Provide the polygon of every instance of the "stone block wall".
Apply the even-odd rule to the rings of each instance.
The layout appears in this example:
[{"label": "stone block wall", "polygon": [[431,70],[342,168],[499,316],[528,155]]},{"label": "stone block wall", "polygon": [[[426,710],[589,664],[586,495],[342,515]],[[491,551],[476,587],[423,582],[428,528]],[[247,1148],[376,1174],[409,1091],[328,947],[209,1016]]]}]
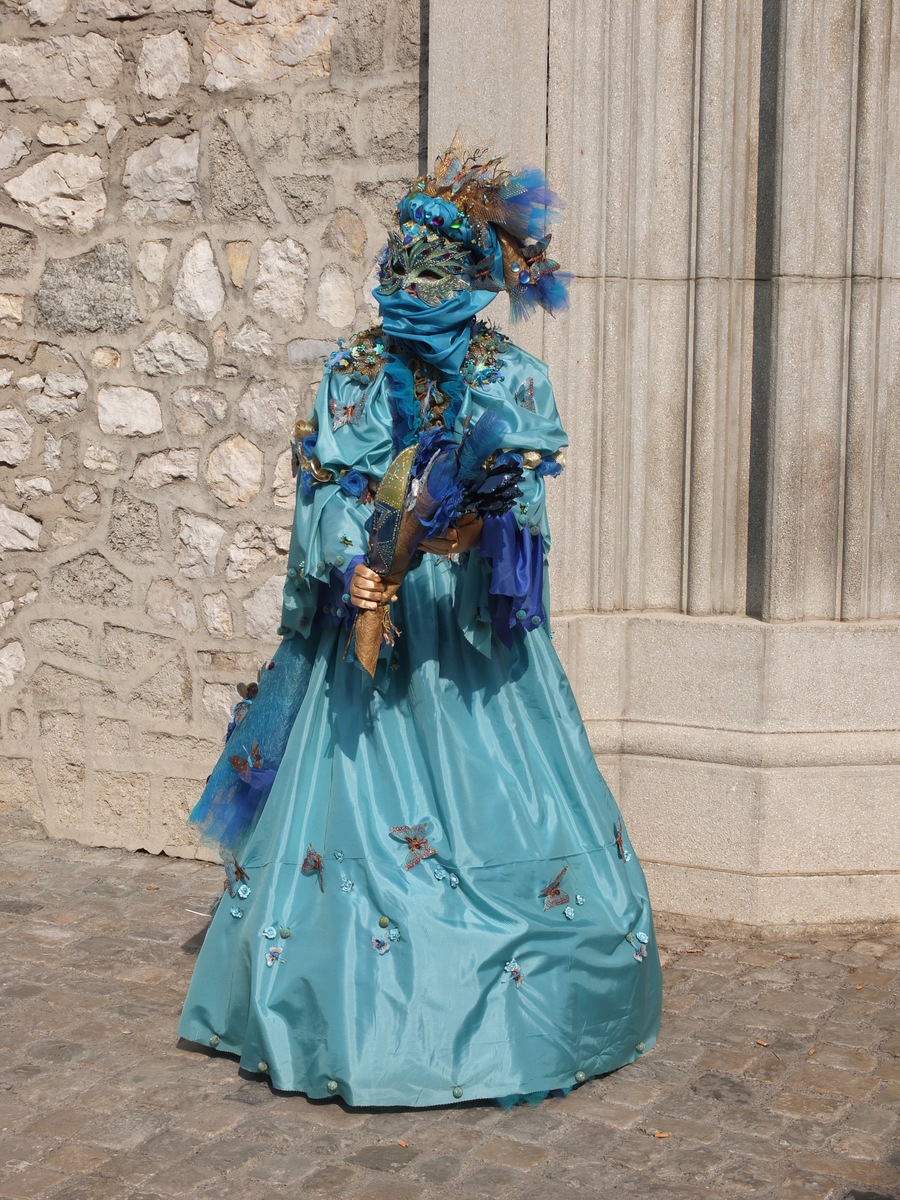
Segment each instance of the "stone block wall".
[{"label": "stone block wall", "polygon": [[294,495],[288,439],[295,420],[309,413],[324,356],[338,337],[372,321],[372,268],[394,200],[419,167],[420,0],[0,0],[0,811],[24,808],[57,837],[188,855],[196,851],[184,820],[218,754],[237,679],[250,677],[274,643]]}]

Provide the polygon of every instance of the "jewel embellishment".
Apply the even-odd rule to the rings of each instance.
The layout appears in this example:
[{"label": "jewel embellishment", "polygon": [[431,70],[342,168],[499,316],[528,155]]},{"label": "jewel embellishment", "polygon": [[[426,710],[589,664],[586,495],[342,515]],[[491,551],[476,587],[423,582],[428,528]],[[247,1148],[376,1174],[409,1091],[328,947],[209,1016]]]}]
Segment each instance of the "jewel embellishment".
[{"label": "jewel embellishment", "polygon": [[634,959],[640,963],[647,957],[647,946],[649,939],[646,933],[639,931],[627,933],[625,939],[634,949]]},{"label": "jewel embellishment", "polygon": [[283,946],[277,946],[266,952],[266,962],[268,967],[271,967],[279,962],[283,962]]},{"label": "jewel embellishment", "polygon": [[504,965],[504,974],[502,980],[505,983],[511,980],[515,983],[517,989],[521,987],[524,979],[524,975],[516,959],[512,959]]},{"label": "jewel embellishment", "polygon": [[385,939],[376,935],[373,935],[372,940],[372,947],[382,956],[388,952],[390,948],[390,943]]},{"label": "jewel embellishment", "polygon": [[569,901],[569,895],[561,889],[560,884],[568,868],[567,863],[552,882],[540,891],[540,895],[545,898],[544,911],[556,906],[563,905],[567,905]]},{"label": "jewel embellishment", "polygon": [[404,870],[410,870],[426,858],[435,855],[436,851],[428,844],[426,828],[428,824],[427,820],[413,826],[403,825],[390,828],[390,833],[396,840],[405,842],[408,848],[408,854],[404,866]]}]

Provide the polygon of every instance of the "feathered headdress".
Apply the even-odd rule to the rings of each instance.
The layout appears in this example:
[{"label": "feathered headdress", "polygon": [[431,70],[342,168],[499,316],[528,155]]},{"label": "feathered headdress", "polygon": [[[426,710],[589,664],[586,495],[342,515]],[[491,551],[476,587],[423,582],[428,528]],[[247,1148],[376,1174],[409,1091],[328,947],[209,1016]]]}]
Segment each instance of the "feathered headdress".
[{"label": "feathered headdress", "polygon": [[488,150],[468,149],[458,133],[449,147],[437,159],[432,173],[419,178],[398,205],[400,235],[387,248],[391,262],[399,249],[408,253],[420,243],[425,243],[424,258],[436,258],[445,239],[460,243],[470,252],[470,265],[465,273],[472,287],[509,292],[513,319],[531,314],[538,305],[554,315],[568,306],[567,287],[558,264],[547,255],[550,237],[547,227],[560,218],[561,201],[549,188],[542,170],[533,167],[510,171],[499,157],[490,157]]}]

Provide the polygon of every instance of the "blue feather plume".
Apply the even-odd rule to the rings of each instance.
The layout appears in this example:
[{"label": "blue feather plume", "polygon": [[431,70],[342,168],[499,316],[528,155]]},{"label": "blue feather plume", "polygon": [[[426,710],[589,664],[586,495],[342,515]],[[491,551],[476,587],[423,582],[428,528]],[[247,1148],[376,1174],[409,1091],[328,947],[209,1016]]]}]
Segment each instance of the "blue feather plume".
[{"label": "blue feather plume", "polygon": [[484,479],[483,462],[500,448],[509,430],[508,423],[495,412],[487,410],[476,423],[468,427],[459,443],[444,429],[438,428],[422,435],[412,471],[413,478],[422,480],[415,504],[416,516],[423,528],[423,537],[428,538],[442,535],[470,507],[471,487]]},{"label": "blue feather plume", "polygon": [[548,226],[560,219],[563,203],[559,197],[549,186],[542,170],[531,167],[515,171],[500,190],[499,196],[503,226],[520,241],[529,238],[540,240],[546,236]]},{"label": "blue feather plume", "polygon": [[509,432],[508,423],[493,410],[486,410],[478,421],[467,429],[460,443],[458,473],[459,481],[465,485],[474,482],[484,461],[502,445],[504,439]]}]

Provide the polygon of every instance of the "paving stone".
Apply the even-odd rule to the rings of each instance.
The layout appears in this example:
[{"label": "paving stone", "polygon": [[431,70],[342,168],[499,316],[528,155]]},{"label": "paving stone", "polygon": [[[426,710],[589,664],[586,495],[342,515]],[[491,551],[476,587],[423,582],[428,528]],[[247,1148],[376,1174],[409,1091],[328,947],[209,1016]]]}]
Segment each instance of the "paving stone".
[{"label": "paving stone", "polygon": [[816,1058],[818,1064],[839,1068],[851,1071],[866,1071],[871,1070],[877,1065],[877,1061],[873,1055],[865,1051],[839,1045],[826,1045],[817,1046]]},{"label": "paving stone", "polygon": [[652,1124],[647,1126],[645,1132],[654,1137],[659,1133],[667,1133],[669,1137],[710,1144],[719,1141],[721,1137],[721,1131],[712,1124],[688,1120],[663,1113],[654,1115],[654,1120]]},{"label": "paving stone", "polygon": [[785,1123],[784,1117],[744,1105],[723,1107],[718,1114],[719,1123],[727,1129],[744,1136],[756,1137],[767,1139],[766,1146],[767,1152],[771,1152],[771,1139],[777,1139],[780,1135]]},{"label": "paving stone", "polygon": [[508,1196],[516,1194],[521,1177],[507,1169],[492,1165],[479,1168],[458,1185],[464,1193],[485,1197]]},{"label": "paving stone", "polygon": [[348,1194],[353,1184],[359,1177],[355,1171],[348,1167],[338,1163],[321,1166],[303,1180],[303,1194],[344,1196]]},{"label": "paving stone", "polygon": [[664,1020],[671,1014],[679,1014],[689,1011],[697,1002],[697,996],[687,991],[679,993],[669,993],[664,990],[663,1005]]},{"label": "paving stone", "polygon": [[828,1120],[833,1119],[847,1107],[847,1101],[841,1098],[822,1095],[811,1096],[800,1093],[782,1092],[770,1101],[773,1111],[794,1117]]},{"label": "paving stone", "polygon": [[412,1164],[409,1169],[409,1173],[426,1183],[431,1183],[440,1185],[453,1183],[458,1177],[462,1168],[462,1163],[459,1158],[448,1155],[440,1155],[433,1157],[421,1158]]},{"label": "paving stone", "polygon": [[355,1194],[367,1200],[421,1200],[422,1194],[421,1185],[410,1182],[404,1182],[391,1177],[390,1180],[381,1179],[377,1178],[366,1182],[361,1189]]},{"label": "paving stone", "polygon": [[347,1161],[354,1165],[368,1168],[372,1170],[393,1172],[400,1169],[415,1158],[418,1152],[410,1147],[402,1146],[396,1142],[378,1145],[368,1146],[348,1157]]},{"label": "paving stone", "polygon": [[892,1114],[887,1112],[883,1109],[872,1105],[859,1105],[854,1107],[844,1123],[851,1128],[868,1133],[883,1136],[891,1132],[900,1120],[900,1109]]},{"label": "paving stone", "polygon": [[691,1085],[691,1091],[696,1095],[710,1100],[722,1102],[734,1102],[742,1104],[748,1103],[753,1097],[753,1090],[744,1082],[713,1074],[704,1074],[693,1081]]},{"label": "paving stone", "polygon": [[853,1100],[859,1100],[870,1094],[877,1085],[877,1079],[870,1074],[850,1072],[827,1066],[819,1062],[816,1055],[816,1059],[810,1060],[794,1071],[790,1078],[791,1086],[798,1090],[831,1093],[848,1097]]},{"label": "paving stone", "polygon": [[874,1050],[879,1044],[883,1037],[883,1032],[869,1025],[862,1026],[858,1025],[836,1024],[829,1021],[821,1027],[820,1036],[823,1042]]},{"label": "paving stone", "polygon": [[897,1167],[879,1162],[863,1162],[859,1160],[853,1160],[838,1154],[820,1151],[806,1152],[801,1151],[794,1154],[794,1165],[812,1173],[839,1180],[844,1180],[855,1186],[896,1191],[900,1182],[900,1171]]},{"label": "paving stone", "polygon": [[762,1082],[774,1082],[779,1080],[785,1075],[789,1068],[790,1060],[770,1052],[759,1057],[742,1073],[742,1077],[748,1080],[754,1080]]},{"label": "paving stone", "polygon": [[25,1128],[24,1133],[45,1134],[55,1137],[68,1138],[77,1133],[88,1120],[90,1114],[82,1111],[67,1108],[49,1111],[36,1118],[32,1123]]},{"label": "paving stone", "polygon": [[791,990],[767,993],[759,1003],[758,1009],[804,1017],[820,1017],[835,1006],[835,999],[812,993]]},{"label": "paving stone", "polygon": [[628,1129],[637,1122],[639,1115],[637,1111],[622,1105],[611,1103],[596,1094],[579,1095],[570,1098],[567,1104],[567,1110],[577,1115],[586,1117],[618,1129]]},{"label": "paving stone", "polygon": [[42,1165],[59,1171],[65,1174],[76,1174],[92,1169],[107,1161],[110,1157],[109,1153],[96,1147],[81,1146],[76,1143],[70,1142],[52,1153],[45,1158]]},{"label": "paving stone", "polygon": [[0,1180],[0,1196],[12,1200],[34,1200],[65,1179],[64,1175],[59,1172],[37,1164],[20,1170],[7,1171],[6,1178]]},{"label": "paving stone", "polygon": [[485,1161],[523,1171],[530,1171],[547,1157],[547,1150],[538,1145],[526,1143],[511,1138],[499,1137],[490,1139],[476,1151],[477,1157]]},{"label": "paving stone", "polygon": [[664,1158],[655,1164],[653,1178],[654,1186],[658,1178],[666,1178],[676,1182],[698,1181],[711,1176],[716,1178],[729,1162],[729,1154],[724,1142],[720,1142],[720,1149],[694,1142],[670,1142],[665,1143],[667,1148]]},{"label": "paving stone", "polygon": [[657,1045],[654,1049],[654,1058],[668,1064],[677,1065],[693,1063],[703,1052],[703,1048],[700,1044],[693,1042],[676,1042],[671,1044]]},{"label": "paving stone", "polygon": [[699,1059],[698,1067],[711,1071],[738,1076],[754,1062],[757,1056],[754,1052],[749,1050],[744,1052],[718,1048]]},{"label": "paving stone", "polygon": [[803,1172],[797,1173],[791,1172],[776,1185],[774,1200],[833,1200],[838,1194],[836,1186],[833,1180]]},{"label": "paving stone", "polygon": [[776,1181],[772,1167],[761,1163],[757,1160],[729,1164],[720,1175],[721,1181],[729,1192],[742,1197],[767,1193],[774,1187]]},{"label": "paving stone", "polygon": [[661,1088],[647,1085],[634,1079],[613,1077],[607,1090],[606,1097],[611,1102],[634,1108],[641,1108],[650,1104],[659,1096]]},{"label": "paving stone", "polygon": [[883,1144],[882,1137],[852,1129],[845,1129],[830,1139],[830,1146],[835,1152],[855,1159],[870,1160],[877,1159]]},{"label": "paving stone", "polygon": [[740,962],[748,966],[762,967],[778,964],[783,961],[782,957],[778,952],[766,947],[750,944],[740,949],[738,956]]}]

